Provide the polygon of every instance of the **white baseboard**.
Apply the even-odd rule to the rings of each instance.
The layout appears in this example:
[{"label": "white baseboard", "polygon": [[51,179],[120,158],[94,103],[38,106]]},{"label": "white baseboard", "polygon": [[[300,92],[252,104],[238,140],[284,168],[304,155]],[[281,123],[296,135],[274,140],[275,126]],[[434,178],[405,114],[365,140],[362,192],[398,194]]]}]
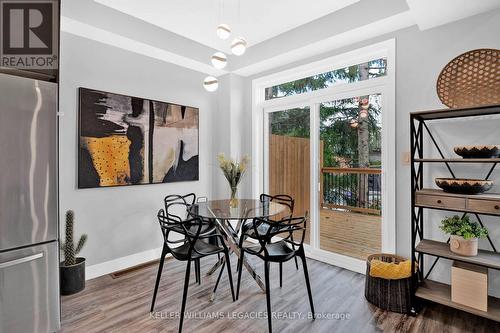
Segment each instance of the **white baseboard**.
[{"label": "white baseboard", "polygon": [[307,245],[305,245],[306,257],[326,263],[332,265],[336,266],[352,271],[365,275],[366,271],[366,262],[362,260],[343,255],[340,254],[319,249],[314,249]]},{"label": "white baseboard", "polygon": [[105,262],[89,266],[86,269],[86,280],[94,279],[98,277],[145,263],[154,260],[159,259],[161,255],[162,247],[153,249],[138,253],[123,257],[122,257]]},{"label": "white baseboard", "polygon": [[[154,260],[159,259],[161,255],[162,247],[149,250],[101,263],[86,267],[86,280],[90,280],[101,276],[109,274],[135,266]],[[350,270],[358,273],[365,274],[366,265],[364,261],[335,253],[325,251],[316,249],[312,249],[308,246],[306,246],[306,256],[312,259],[318,260],[323,262]]]}]

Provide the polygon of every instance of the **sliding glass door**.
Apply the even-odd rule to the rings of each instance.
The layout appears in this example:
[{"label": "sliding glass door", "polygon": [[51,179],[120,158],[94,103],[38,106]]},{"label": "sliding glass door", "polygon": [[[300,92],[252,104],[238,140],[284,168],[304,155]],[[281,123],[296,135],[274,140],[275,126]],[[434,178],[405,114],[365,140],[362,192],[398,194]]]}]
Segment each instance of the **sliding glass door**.
[{"label": "sliding glass door", "polygon": [[252,148],[255,165],[253,192],[256,196],[264,191],[273,194],[288,194],[296,199],[295,216],[304,215],[307,211],[309,216],[306,252],[309,257],[360,272],[365,272],[365,260],[368,255],[382,252],[395,253],[395,170],[396,166],[395,133],[395,44],[392,40],[257,79],[252,82],[253,92],[253,105],[252,122],[254,134]]},{"label": "sliding glass door", "polygon": [[310,250],[318,254],[332,263],[343,257],[344,267],[360,267],[361,261],[371,254],[382,252],[382,212],[384,167],[382,163],[383,98],[382,89],[370,88],[340,95],[331,95],[313,99],[298,107],[276,107],[264,109],[264,192],[272,194],[287,194],[295,199],[295,216],[303,216],[307,212],[310,218],[306,242]]},{"label": "sliding glass door", "polygon": [[[272,195],[281,194],[285,194],[290,196],[295,199],[294,215],[299,216],[303,216],[306,212],[310,212],[310,181],[311,177],[310,168],[310,156],[311,152],[310,133],[310,107],[299,107],[285,110],[273,110],[265,113],[265,117],[266,127],[265,131],[266,151],[267,151],[265,160],[266,166],[266,192]],[[306,236],[305,242],[309,244],[309,231]]]},{"label": "sliding glass door", "polygon": [[368,255],[381,252],[382,152],[381,141],[382,125],[382,94],[371,94],[362,96],[338,99],[320,103],[319,108],[319,165],[318,180],[320,188],[318,211],[319,223],[319,245],[320,249],[354,258],[365,260]]}]

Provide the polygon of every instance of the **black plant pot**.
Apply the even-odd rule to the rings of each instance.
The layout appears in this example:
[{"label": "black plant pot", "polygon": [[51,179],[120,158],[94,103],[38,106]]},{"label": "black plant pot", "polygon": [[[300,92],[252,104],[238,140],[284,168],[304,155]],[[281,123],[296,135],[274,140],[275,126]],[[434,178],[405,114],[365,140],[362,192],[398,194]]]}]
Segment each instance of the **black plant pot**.
[{"label": "black plant pot", "polygon": [[60,287],[62,295],[71,295],[77,293],[81,291],[85,288],[85,258],[77,257],[75,265],[68,266],[64,266],[64,262],[61,262],[60,267]]}]

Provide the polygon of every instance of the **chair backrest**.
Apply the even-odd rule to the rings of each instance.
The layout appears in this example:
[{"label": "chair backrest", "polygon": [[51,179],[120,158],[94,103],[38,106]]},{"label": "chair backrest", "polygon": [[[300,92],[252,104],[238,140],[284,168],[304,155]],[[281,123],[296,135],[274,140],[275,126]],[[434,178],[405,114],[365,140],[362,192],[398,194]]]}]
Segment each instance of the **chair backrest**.
[{"label": "chair backrest", "polygon": [[[261,218],[256,218],[253,220],[252,227],[253,233],[252,238],[256,239],[260,244],[260,248],[257,252],[267,252],[266,245],[270,244],[277,241],[273,241],[273,237],[277,236],[281,238],[279,241],[284,241],[292,246],[293,249],[302,247],[304,242],[307,228],[308,213],[307,211],[304,217],[290,217],[275,221]],[[267,228],[261,228],[259,227],[266,224]]]},{"label": "chair backrest", "polygon": [[283,194],[271,195],[263,193],[260,196],[260,201],[263,202],[271,202],[271,201],[279,203],[284,205],[288,207],[290,211],[290,214],[283,213],[278,216],[279,217],[284,218],[288,218],[293,216],[294,206],[294,200],[291,196]]},{"label": "chair backrest", "polygon": [[[188,243],[190,247],[188,251],[189,255],[194,249],[194,245],[199,238],[203,223],[200,218],[181,219],[177,216],[167,214],[164,209],[160,209],[157,215],[158,219],[164,239],[165,244],[170,248],[170,245],[175,244],[184,243],[184,244]],[[171,232],[179,234],[184,237],[175,237],[174,239],[170,239]]]},{"label": "chair backrest", "polygon": [[173,195],[169,195],[164,198],[164,204],[165,208],[164,212],[171,218],[177,219],[179,221],[186,219],[188,216],[188,211],[189,207],[195,203],[196,199],[196,195],[194,193],[190,193],[185,195],[179,195],[175,194]]}]

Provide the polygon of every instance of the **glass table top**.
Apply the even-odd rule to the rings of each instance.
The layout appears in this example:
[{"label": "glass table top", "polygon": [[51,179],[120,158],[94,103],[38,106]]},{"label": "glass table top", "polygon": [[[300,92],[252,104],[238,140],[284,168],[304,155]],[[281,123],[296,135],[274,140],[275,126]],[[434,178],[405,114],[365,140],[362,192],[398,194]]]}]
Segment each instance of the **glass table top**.
[{"label": "glass table top", "polygon": [[195,204],[190,207],[190,214],[206,218],[229,219],[251,219],[257,217],[271,217],[284,212],[289,212],[289,208],[286,206],[278,203],[267,201],[263,201],[252,199],[238,199],[238,204],[234,208],[230,206],[230,199],[226,200],[214,200]]}]

